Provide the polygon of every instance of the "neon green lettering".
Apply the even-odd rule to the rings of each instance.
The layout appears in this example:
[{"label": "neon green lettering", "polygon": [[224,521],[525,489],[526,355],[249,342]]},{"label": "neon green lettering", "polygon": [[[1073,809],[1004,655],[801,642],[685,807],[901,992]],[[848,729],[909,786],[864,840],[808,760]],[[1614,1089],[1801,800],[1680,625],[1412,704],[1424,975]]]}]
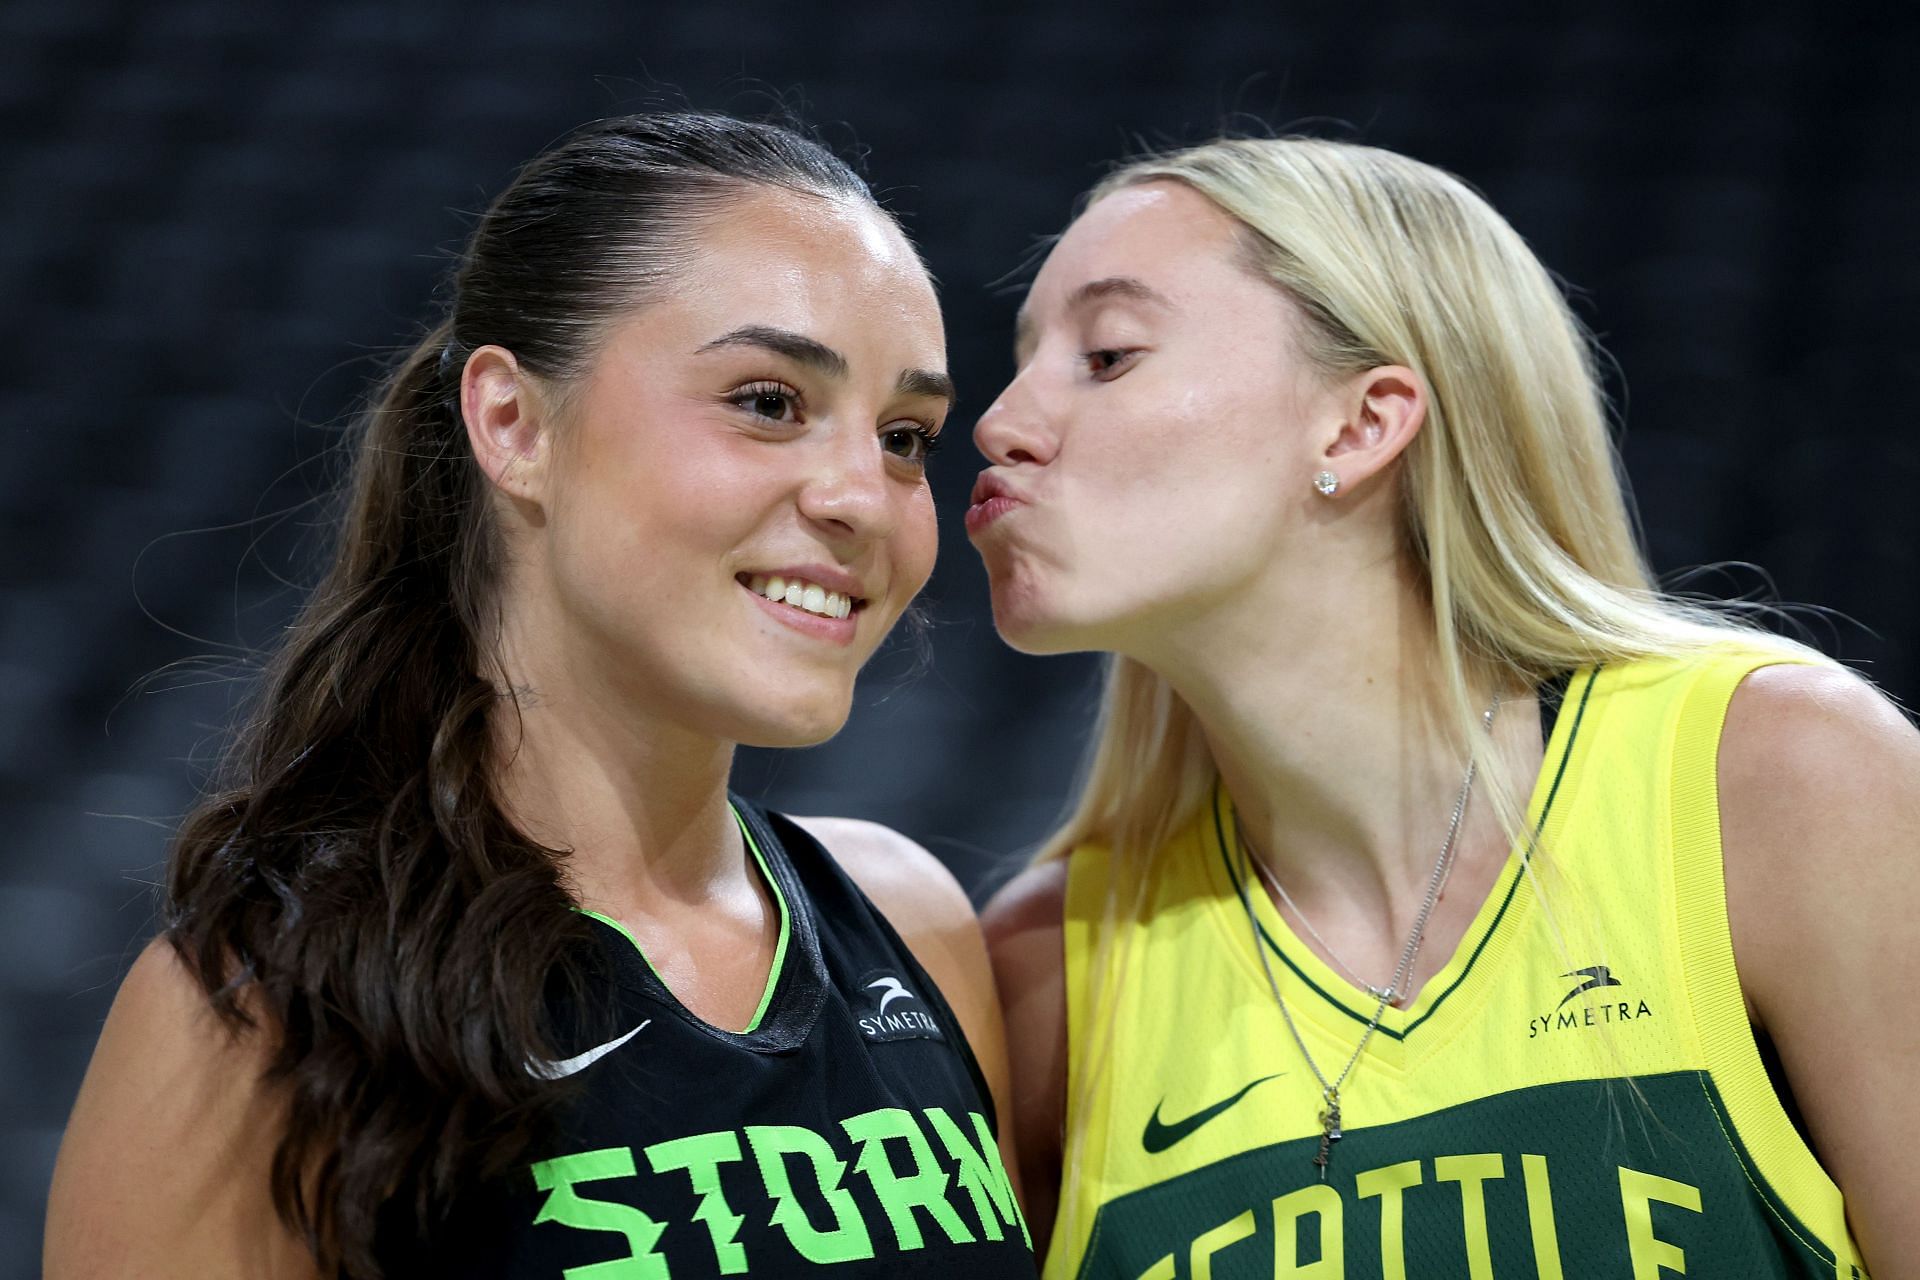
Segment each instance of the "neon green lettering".
[{"label": "neon green lettering", "polygon": [[[811,1262],[822,1265],[874,1258],[874,1249],[852,1194],[841,1185],[846,1169],[824,1137],[798,1126],[750,1126],[744,1131],[770,1198],[776,1202],[769,1223],[780,1228],[798,1253]],[[832,1231],[816,1230],[794,1192],[785,1159],[788,1155],[805,1156],[811,1167],[812,1174],[835,1220]]]},{"label": "neon green lettering", "polygon": [[684,1169],[689,1175],[692,1189],[699,1198],[693,1218],[706,1224],[714,1247],[718,1269],[722,1275],[738,1275],[749,1270],[745,1251],[735,1238],[744,1219],[732,1211],[719,1180],[719,1164],[742,1159],[737,1135],[728,1129],[679,1138],[650,1145],[644,1150],[652,1170],[657,1174]]},{"label": "neon green lettering", "polygon": [[969,1140],[956,1123],[940,1108],[927,1108],[926,1118],[948,1153],[958,1164],[956,1179],[969,1195],[987,1237],[997,1242],[1003,1238],[1001,1222],[1018,1227],[1024,1241],[1031,1249],[1031,1237],[1001,1158],[999,1148],[982,1116],[977,1113],[968,1113],[979,1145]]},{"label": "neon green lettering", "polygon": [[533,1164],[531,1170],[537,1189],[549,1192],[536,1215],[533,1224],[552,1221],[571,1228],[622,1233],[630,1249],[627,1257],[567,1268],[562,1272],[563,1280],[669,1280],[668,1263],[653,1250],[665,1227],[634,1206],[582,1197],[574,1189],[576,1183],[637,1175],[630,1147],[614,1147],[561,1157]]},{"label": "neon green lettering", "polygon": [[[913,1211],[917,1207],[925,1210],[953,1243],[973,1244],[974,1236],[945,1197],[949,1178],[939,1167],[927,1139],[911,1113],[901,1108],[881,1108],[842,1120],[842,1129],[862,1147],[853,1167],[868,1180],[887,1215],[901,1251],[922,1249],[923,1239]],[[891,1138],[905,1146],[912,1170],[904,1176],[896,1173],[884,1143]]]}]

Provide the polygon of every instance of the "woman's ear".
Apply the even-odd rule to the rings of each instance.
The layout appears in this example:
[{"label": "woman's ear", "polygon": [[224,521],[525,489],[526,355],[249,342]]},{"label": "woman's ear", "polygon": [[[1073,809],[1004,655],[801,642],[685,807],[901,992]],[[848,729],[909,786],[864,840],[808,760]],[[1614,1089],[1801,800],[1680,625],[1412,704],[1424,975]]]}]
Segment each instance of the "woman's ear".
[{"label": "woman's ear", "polygon": [[460,382],[460,407],[470,446],[481,468],[496,488],[508,497],[537,506],[544,505],[551,442],[545,407],[537,388],[510,351],[494,344],[477,348],[466,360]]},{"label": "woman's ear", "polygon": [[1355,488],[1383,470],[1409,446],[1425,422],[1428,396],[1423,380],[1412,370],[1402,366],[1382,366],[1367,371],[1350,382],[1345,395],[1344,417],[1324,451],[1321,463],[1337,477],[1341,489]]}]

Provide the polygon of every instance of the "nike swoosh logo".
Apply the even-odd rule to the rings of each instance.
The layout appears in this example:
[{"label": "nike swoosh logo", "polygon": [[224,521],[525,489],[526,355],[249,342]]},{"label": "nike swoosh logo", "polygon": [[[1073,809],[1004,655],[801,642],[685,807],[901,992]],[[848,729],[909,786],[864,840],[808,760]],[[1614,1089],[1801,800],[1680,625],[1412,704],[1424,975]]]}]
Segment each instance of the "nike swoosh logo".
[{"label": "nike swoosh logo", "polygon": [[537,1078],[551,1081],[563,1078],[577,1073],[601,1058],[621,1047],[651,1023],[651,1019],[647,1019],[619,1037],[574,1056],[565,1059],[543,1062],[530,1060],[527,1064],[527,1071]]},{"label": "nike swoosh logo", "polygon": [[1165,1099],[1158,1105],[1147,1123],[1141,1139],[1143,1148],[1149,1155],[1163,1152],[1233,1106],[1258,1085],[1286,1073],[1277,1073],[1252,1081],[1234,1094],[1183,1119],[1170,1124],[1161,1123],[1160,1111]]}]

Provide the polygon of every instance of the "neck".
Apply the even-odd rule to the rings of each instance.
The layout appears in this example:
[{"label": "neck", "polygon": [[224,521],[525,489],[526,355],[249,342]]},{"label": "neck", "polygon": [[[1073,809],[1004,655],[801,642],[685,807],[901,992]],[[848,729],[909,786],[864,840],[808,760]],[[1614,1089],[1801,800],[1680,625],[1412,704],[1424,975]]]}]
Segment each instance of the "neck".
[{"label": "neck", "polygon": [[[1292,574],[1282,601],[1251,590],[1195,622],[1153,665],[1196,713],[1251,853],[1263,861],[1310,915],[1324,921],[1375,921],[1385,937],[1403,936],[1423,900],[1462,788],[1469,746],[1444,696],[1442,655],[1425,595],[1410,572],[1342,574],[1305,586]],[[1538,736],[1513,733],[1533,720],[1534,704],[1522,691],[1504,691],[1507,701],[1496,726],[1502,764],[1516,778],[1538,765]],[[1498,860],[1507,845],[1494,807],[1481,794],[1472,802],[1454,845],[1457,859]],[[1469,690],[1485,706],[1492,685]]]},{"label": "neck", "polygon": [[533,642],[538,633],[510,617],[502,630],[500,655],[513,696],[500,700],[493,726],[501,764],[499,782],[509,814],[529,837],[568,853],[564,866],[572,891],[583,905],[605,909],[611,904],[643,902],[697,904],[736,890],[751,876],[725,795],[734,743],[686,729],[649,710],[629,689],[595,676],[618,665],[585,660],[562,644]]}]

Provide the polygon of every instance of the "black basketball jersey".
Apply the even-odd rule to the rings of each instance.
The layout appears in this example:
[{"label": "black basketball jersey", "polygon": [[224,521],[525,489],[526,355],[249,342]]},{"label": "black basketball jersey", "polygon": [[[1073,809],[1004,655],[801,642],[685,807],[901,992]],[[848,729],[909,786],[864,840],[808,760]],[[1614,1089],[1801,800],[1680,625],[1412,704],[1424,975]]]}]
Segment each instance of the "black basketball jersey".
[{"label": "black basketball jersey", "polygon": [[397,1250],[390,1274],[538,1280],[660,1280],[718,1276],[935,1277],[1033,1277],[1030,1239],[997,1149],[995,1109],[969,1045],[941,994],[881,914],[813,838],[793,822],[734,798],[735,812],[783,913],[781,939],[760,1009],[747,1031],[711,1027],[680,1004],[621,927],[598,916],[609,998],[559,1060],[528,1064],[539,1075],[577,1077],[578,1097],[563,1115],[558,1137],[504,1187],[474,1197],[429,1249]]}]

